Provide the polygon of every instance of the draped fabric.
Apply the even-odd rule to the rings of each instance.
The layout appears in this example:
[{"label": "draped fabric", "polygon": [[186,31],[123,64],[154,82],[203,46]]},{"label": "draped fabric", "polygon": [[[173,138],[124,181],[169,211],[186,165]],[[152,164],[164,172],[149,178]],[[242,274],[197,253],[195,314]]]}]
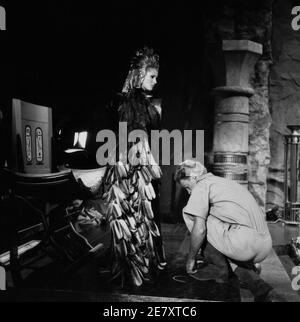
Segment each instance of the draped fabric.
[{"label": "draped fabric", "polygon": [[[153,180],[159,180],[161,176],[161,169],[152,156],[147,137],[131,145],[134,160],[126,164],[119,160],[115,165],[107,166],[100,188],[102,197],[107,206],[106,217],[111,229],[111,269],[112,279],[119,279],[123,286],[125,281],[131,281],[133,285],[140,286],[146,281],[150,281],[161,270],[165,269],[166,261],[160,231],[155,222],[155,215],[152,208],[152,204],[157,194],[152,185]],[[140,89],[134,89],[128,93],[124,93],[117,106],[112,107],[117,111],[119,122],[127,122],[128,131],[139,129],[145,131],[149,136],[151,129],[158,129],[160,117],[156,109],[151,103],[145,92]]]}]

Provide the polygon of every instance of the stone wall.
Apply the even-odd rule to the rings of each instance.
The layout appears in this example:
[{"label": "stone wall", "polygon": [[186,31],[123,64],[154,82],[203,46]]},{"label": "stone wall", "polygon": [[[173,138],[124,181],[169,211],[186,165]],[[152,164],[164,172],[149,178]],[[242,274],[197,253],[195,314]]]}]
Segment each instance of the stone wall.
[{"label": "stone wall", "polygon": [[270,130],[270,140],[271,160],[269,168],[268,181],[267,204],[270,208],[276,205],[283,207],[284,196],[283,191],[284,167],[284,135],[291,133],[286,127],[287,124],[300,124],[300,31],[294,31],[291,26],[292,17],[291,12],[292,7],[296,5],[296,1],[278,0],[274,3],[273,10],[273,32],[272,41],[273,63],[270,75],[270,105],[272,120],[272,124]]},{"label": "stone wall", "polygon": [[265,207],[267,190],[267,181],[268,167],[270,160],[269,135],[269,130],[271,123],[271,119],[269,109],[269,69],[270,61],[263,58],[258,61],[256,65],[256,71],[252,78],[252,86],[255,91],[254,95],[250,98],[249,105],[249,146],[248,169],[248,188],[258,202],[260,206]]}]

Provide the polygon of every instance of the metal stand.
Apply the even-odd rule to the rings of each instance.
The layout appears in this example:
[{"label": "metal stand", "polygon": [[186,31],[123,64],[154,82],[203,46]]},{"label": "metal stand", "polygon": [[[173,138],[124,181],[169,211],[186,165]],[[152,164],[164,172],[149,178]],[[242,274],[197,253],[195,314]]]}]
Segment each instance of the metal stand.
[{"label": "metal stand", "polygon": [[289,125],[288,128],[292,131],[292,135],[285,135],[285,156],[284,160],[285,164],[284,189],[284,219],[286,224],[293,224],[300,225],[300,194],[299,183],[300,185],[299,176],[299,168],[300,156],[299,152],[300,138],[300,125]]}]

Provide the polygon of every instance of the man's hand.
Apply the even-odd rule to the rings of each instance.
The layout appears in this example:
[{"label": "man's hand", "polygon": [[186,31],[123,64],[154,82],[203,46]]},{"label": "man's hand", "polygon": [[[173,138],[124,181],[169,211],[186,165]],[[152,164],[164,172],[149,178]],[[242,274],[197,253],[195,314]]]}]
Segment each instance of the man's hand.
[{"label": "man's hand", "polygon": [[195,258],[188,258],[186,265],[186,272],[189,274],[194,274],[198,271],[197,270],[195,266],[196,262]]},{"label": "man's hand", "polygon": [[200,217],[195,217],[194,220],[194,224],[191,232],[190,249],[187,262],[186,265],[186,270],[188,274],[194,274],[197,272],[196,261],[196,257],[204,239],[206,234],[206,222]]}]

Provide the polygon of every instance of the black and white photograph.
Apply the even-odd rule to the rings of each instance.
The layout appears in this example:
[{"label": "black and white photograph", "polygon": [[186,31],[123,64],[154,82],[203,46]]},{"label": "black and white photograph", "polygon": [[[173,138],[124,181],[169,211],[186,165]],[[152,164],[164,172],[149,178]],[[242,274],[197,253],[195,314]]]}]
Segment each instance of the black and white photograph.
[{"label": "black and white photograph", "polygon": [[34,0],[17,1],[0,1],[0,67],[0,302],[99,302],[97,318],[200,318],[203,304],[210,302],[300,302],[300,0],[281,0],[139,1],[135,0],[111,1]]}]

